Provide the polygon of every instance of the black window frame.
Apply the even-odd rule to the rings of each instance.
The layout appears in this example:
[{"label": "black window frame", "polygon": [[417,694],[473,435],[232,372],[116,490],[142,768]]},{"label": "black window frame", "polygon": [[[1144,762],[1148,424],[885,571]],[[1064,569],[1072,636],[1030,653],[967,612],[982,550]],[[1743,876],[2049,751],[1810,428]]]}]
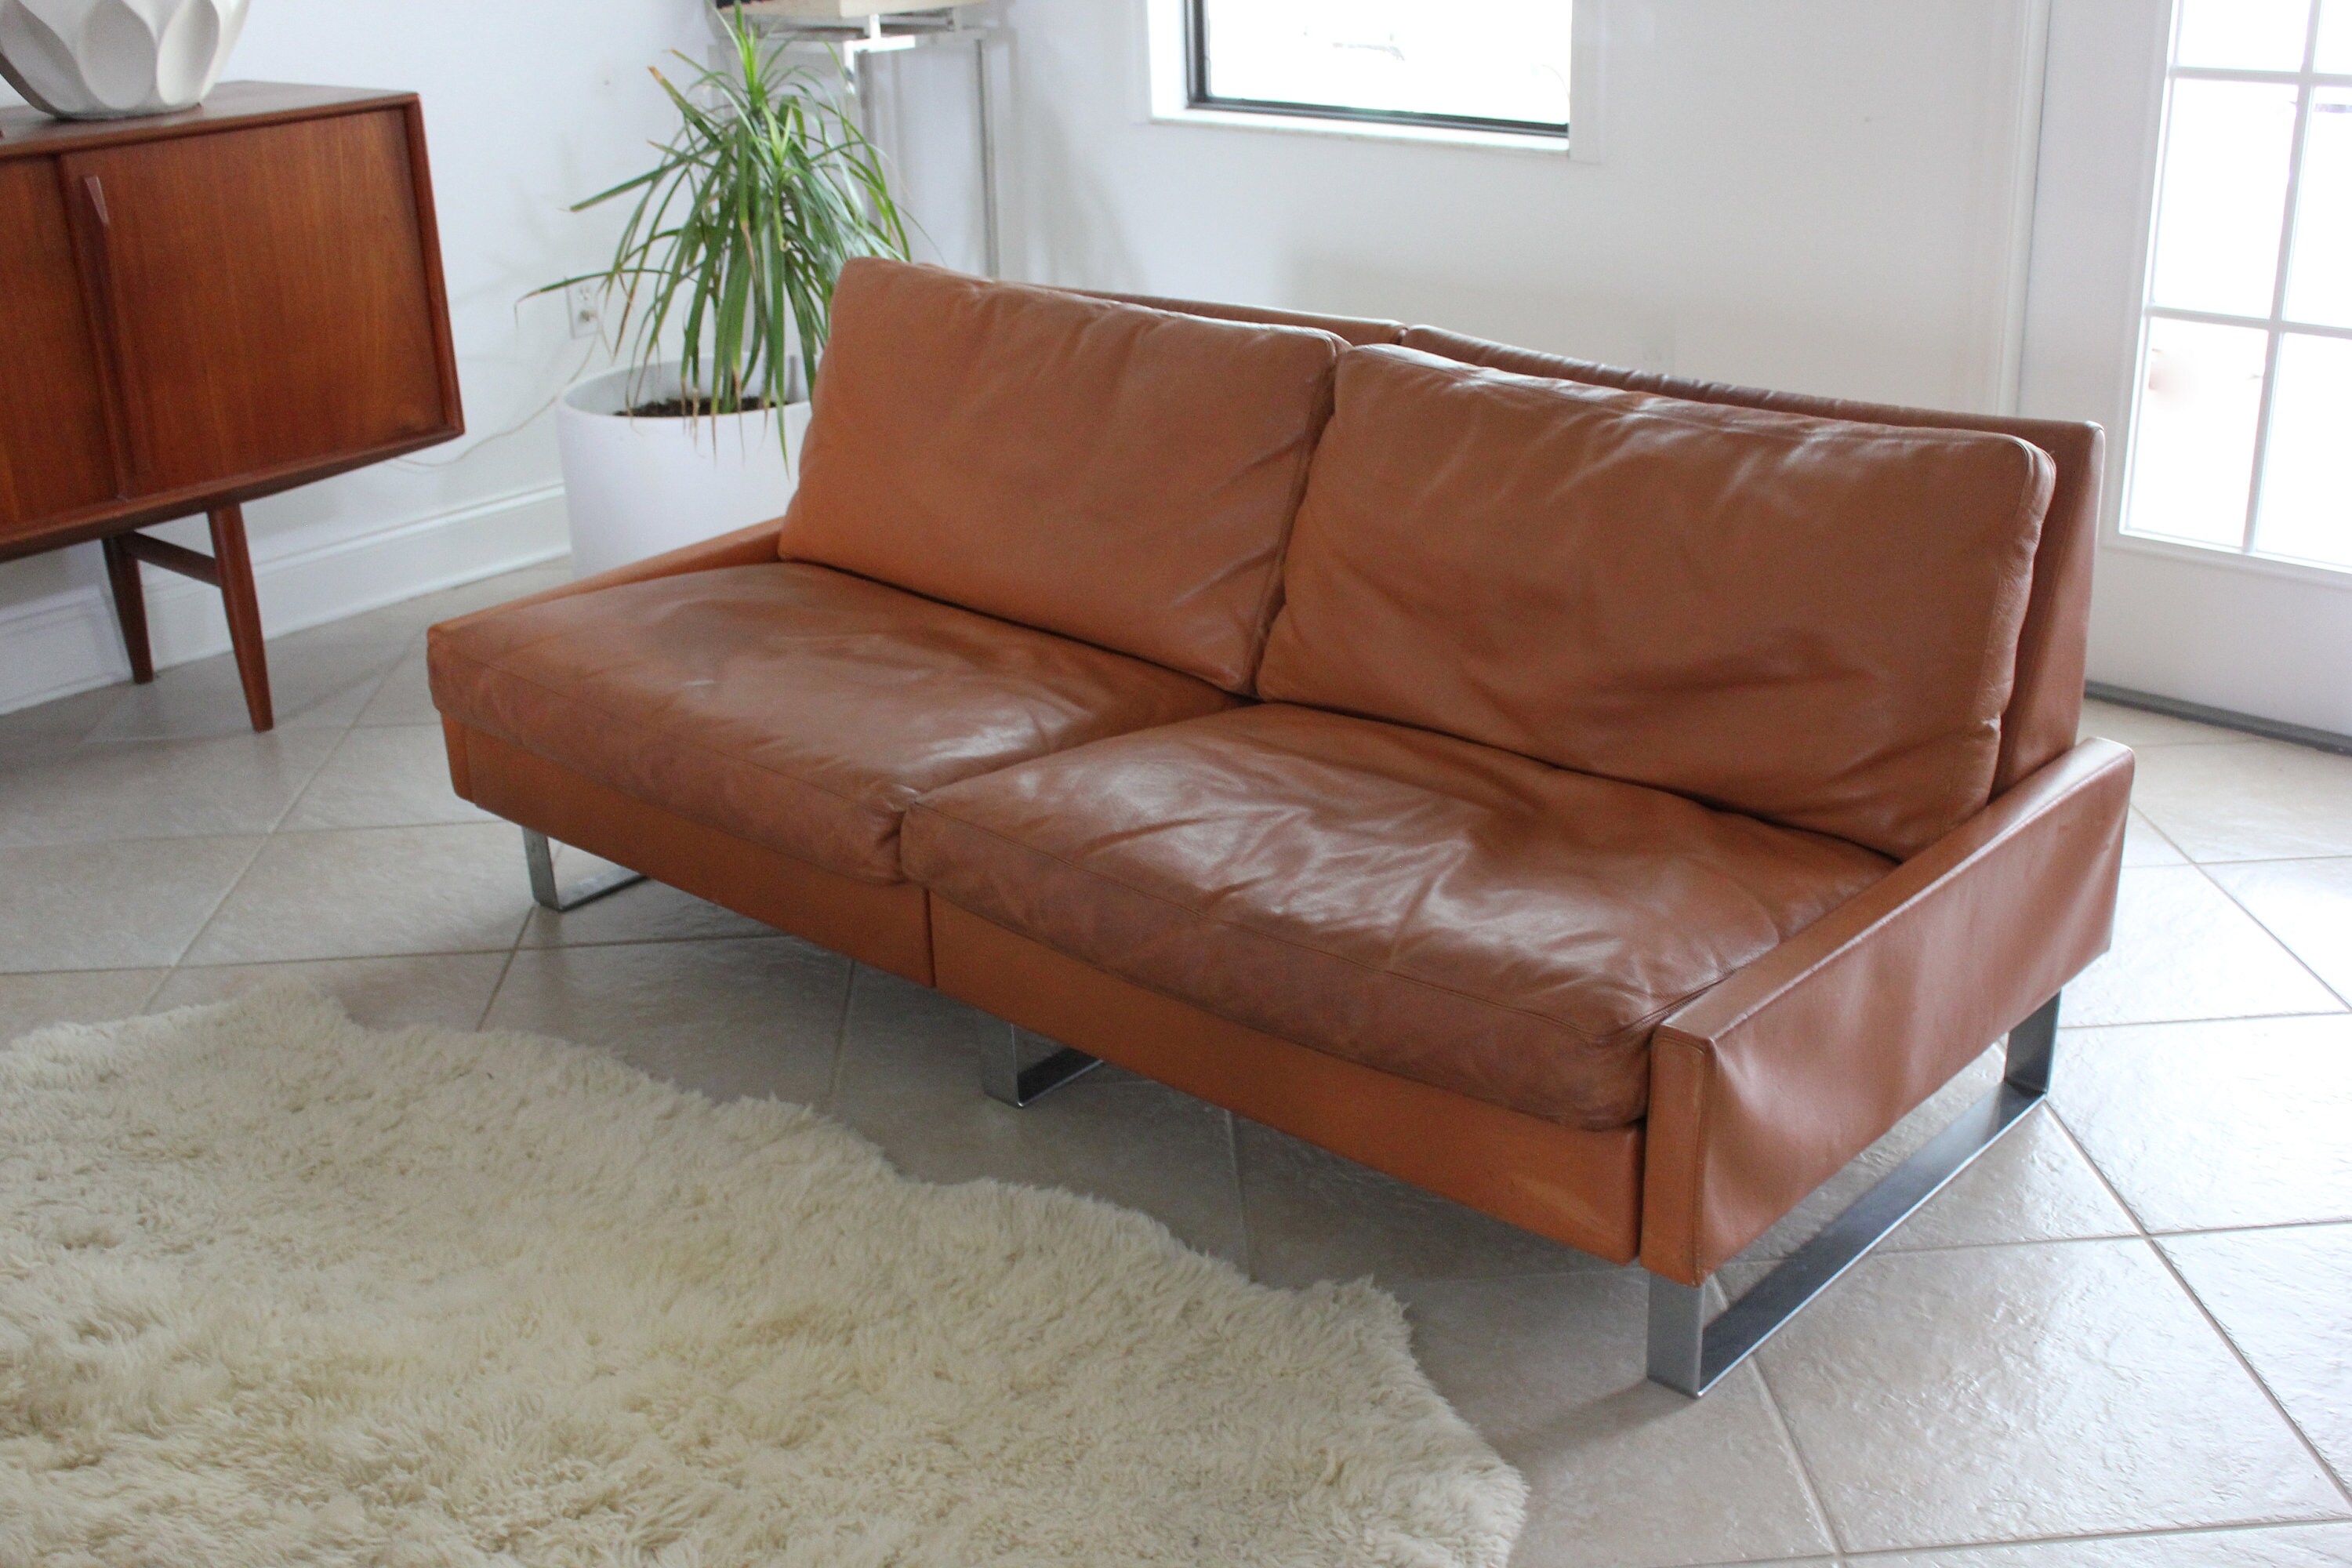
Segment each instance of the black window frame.
[{"label": "black window frame", "polygon": [[1210,91],[1206,0],[1183,0],[1186,103],[1191,109],[1280,117],[1328,120],[1343,123],[1399,126],[1541,137],[1567,142],[1573,119],[1569,122],[1533,121],[1423,111],[1371,110],[1349,106],[1275,100],[1240,99],[1218,96]]}]

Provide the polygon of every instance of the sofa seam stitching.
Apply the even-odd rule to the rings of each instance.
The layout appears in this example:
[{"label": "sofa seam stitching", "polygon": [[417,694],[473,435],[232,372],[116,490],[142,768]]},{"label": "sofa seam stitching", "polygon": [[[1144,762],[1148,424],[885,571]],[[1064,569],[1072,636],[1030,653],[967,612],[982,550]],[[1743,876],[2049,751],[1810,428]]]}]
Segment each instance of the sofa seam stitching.
[{"label": "sofa seam stitching", "polygon": [[658,739],[691,749],[704,756],[799,784],[860,810],[871,809],[856,798],[794,773],[745,758],[730,756],[704,744],[684,737],[675,731],[644,724],[642,720],[624,715],[571,691],[552,687],[539,679],[490,660],[472,658],[476,668],[499,674],[562,700],[571,701],[613,722],[646,728]]},{"label": "sofa seam stitching", "polygon": [[[2010,657],[2010,682],[1999,710],[1991,718],[1995,731],[1991,771],[1988,778],[1985,801],[1976,808],[1980,811],[1991,803],[1991,784],[1998,778],[2007,729],[2006,719],[2015,694],[2016,665],[2027,615],[2031,612],[2033,566],[2042,531],[2037,525],[2034,549],[2027,552],[2024,603],[2020,607],[2017,632],[2006,649]],[[2021,494],[2012,512],[2012,531],[2031,509],[2032,496],[2042,489],[2040,480],[2046,467],[2053,483],[2049,494],[2054,496],[2055,459],[2044,450],[2012,435],[2009,436],[2030,454],[2029,469],[2034,482]],[[1999,645],[1987,646],[1980,657],[1976,687],[1982,690],[1986,678],[2002,650]],[[2046,525],[2049,500],[2044,496],[2040,521]]]},{"label": "sofa seam stitching", "polygon": [[1303,443],[1303,450],[1289,490],[1288,504],[1267,575],[1253,620],[1251,633],[1252,650],[1247,682],[1251,694],[1255,695],[1275,619],[1280,612],[1276,595],[1286,597],[1288,556],[1304,503],[1311,486],[1314,458],[1330,423],[1336,416],[1336,376],[1344,350],[1338,350],[1330,357],[1322,404],[1322,418]]},{"label": "sofa seam stitching", "polygon": [[[713,821],[668,803],[646,801],[601,778],[595,783],[641,805],[666,811],[715,831],[743,839],[803,864],[873,887],[906,886],[911,880],[902,873],[891,880],[872,880],[740,832],[734,826]],[[689,741],[677,742],[725,763],[734,763],[824,795],[862,813],[871,810],[851,798],[801,776],[745,760],[729,758]],[[477,668],[495,672],[552,696],[568,699],[572,695],[488,660],[468,659]],[[518,737],[464,719],[457,721],[471,728],[478,728],[550,763],[577,772],[573,765],[547,756]],[[580,705],[614,722],[633,722],[596,704],[583,700]],[[667,742],[676,739],[668,731],[653,730],[654,735]],[[903,820],[903,810],[894,816]]]},{"label": "sofa seam stitching", "polygon": [[[1712,1055],[1712,1040],[1748,1024],[1756,1016],[1873,935],[1907,916],[1918,900],[2012,841],[2034,817],[2028,816],[2004,829],[1905,900],[1848,937],[1827,953],[1734,1017],[1724,1022],[1713,1034],[1704,1037]],[[2110,768],[2104,766],[2055,795],[2043,810],[2053,809],[2105,777]]]},{"label": "sofa seam stitching", "polygon": [[1657,1021],[1679,1005],[1712,987],[1713,982],[1618,1030],[1597,1035],[1576,1025],[1520,1007],[1482,997],[1392,970],[1377,968],[1351,957],[1191,909],[1169,897],[1136,887],[1125,880],[1076,864],[1060,854],[1011,838],[996,830],[951,814],[919,796],[908,811],[926,811],[991,837],[1013,848],[1046,858],[1083,877],[1091,878],[1208,923],[1269,941],[1290,949],[1339,962],[1368,973],[1391,977],[1414,987],[1526,1018],[1569,1034],[1586,1046],[1598,1047],[1614,1036],[1639,1032],[1645,1022],[1654,1029]]},{"label": "sofa seam stitching", "polygon": [[1600,1135],[1643,1128],[1645,1117],[1637,1116],[1629,1121],[1598,1128],[1570,1123],[1465,1090],[1453,1089],[1298,1040],[1232,1015],[1226,1009],[1176,994],[1158,984],[1118,974],[1020,931],[927,884],[919,884],[947,904],[975,920],[1082,966],[1095,970],[1168,1001],[1202,1012],[1223,1022],[1385,1077],[1461,1097],[1566,1131]]},{"label": "sofa seam stitching", "polygon": [[1712,1142],[1711,1133],[1717,1097],[1713,1091],[1717,1059],[1713,1050],[1693,1050],[1702,1069],[1699,1079],[1700,1104],[1696,1125],[1697,1140],[1692,1162],[1689,1241],[1691,1269],[1701,1276],[1701,1289],[1717,1269],[1703,1267],[1706,1252],[1704,1246],[1705,1182]]},{"label": "sofa seam stitching", "polygon": [[[873,882],[827,866],[801,854],[749,837],[728,826],[712,822],[670,805],[646,801],[591,776],[588,782],[646,809],[662,812],[702,828],[802,866],[866,887],[887,889],[917,885],[903,876],[892,882]],[[465,728],[565,772],[578,773],[569,764],[545,756],[520,741],[480,727],[459,721]]]}]

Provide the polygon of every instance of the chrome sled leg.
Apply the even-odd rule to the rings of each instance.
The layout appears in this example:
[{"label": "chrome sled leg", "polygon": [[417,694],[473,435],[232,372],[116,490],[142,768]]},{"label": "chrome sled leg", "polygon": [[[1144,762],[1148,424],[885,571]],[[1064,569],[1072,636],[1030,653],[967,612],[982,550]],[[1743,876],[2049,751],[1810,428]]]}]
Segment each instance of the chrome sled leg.
[{"label": "chrome sled leg", "polygon": [[1650,1378],[1695,1398],[1704,1394],[1790,1321],[1804,1307],[2002,1137],[2047,1096],[2061,1000],[2055,995],[2009,1034],[2004,1079],[1911,1157],[1878,1182],[1807,1244],[1777,1266],[1711,1324],[1706,1321],[1703,1287],[1686,1286],[1653,1274],[1649,1279],[1648,1372]]},{"label": "chrome sled leg", "polygon": [[527,867],[533,898],[538,904],[551,911],[565,912],[647,879],[641,873],[618,867],[583,880],[567,889],[560,889],[556,880],[550,841],[545,835],[529,828],[521,829]]},{"label": "chrome sled leg", "polygon": [[987,1096],[1015,1108],[1024,1107],[1100,1064],[1099,1059],[1066,1046],[1024,1069],[1020,1066],[1019,1031],[1008,1024],[1000,1026],[982,1053],[982,1086]]}]

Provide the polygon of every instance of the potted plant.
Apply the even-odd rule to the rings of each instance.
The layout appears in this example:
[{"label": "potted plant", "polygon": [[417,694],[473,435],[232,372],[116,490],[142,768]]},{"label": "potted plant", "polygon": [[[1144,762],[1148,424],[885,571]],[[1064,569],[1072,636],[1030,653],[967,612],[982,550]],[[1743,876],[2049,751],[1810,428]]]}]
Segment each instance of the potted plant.
[{"label": "potted plant", "polygon": [[653,169],[574,205],[577,212],[636,193],[609,269],[552,283],[543,292],[585,284],[602,293],[624,366],[575,385],[561,399],[557,422],[576,567],[585,574],[780,515],[793,492],[793,459],[809,412],[803,365],[823,353],[830,294],[842,265],[857,254],[907,255],[906,232],[875,150],[807,69],[782,65],[739,18],[730,24],[730,60],[720,70],[699,68],[684,89],[653,71],[682,119],[681,128]]}]

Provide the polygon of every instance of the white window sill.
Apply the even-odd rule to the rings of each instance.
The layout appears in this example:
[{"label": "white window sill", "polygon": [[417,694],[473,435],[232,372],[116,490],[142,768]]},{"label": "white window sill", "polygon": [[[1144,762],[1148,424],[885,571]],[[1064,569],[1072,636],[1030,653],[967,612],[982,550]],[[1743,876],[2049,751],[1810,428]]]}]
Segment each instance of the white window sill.
[{"label": "white window sill", "polygon": [[1564,159],[1570,156],[1570,137],[1554,134],[1391,123],[1330,118],[1184,107],[1158,109],[1150,116],[1153,123],[1313,135],[1355,140],[1474,148],[1529,153]]},{"label": "white window sill", "polygon": [[2111,526],[2104,531],[2103,544],[2136,553],[2158,556],[2262,576],[2279,577],[2313,583],[2341,592],[2352,593],[2352,568],[2294,558],[2238,551],[2233,548],[2133,532]]}]

